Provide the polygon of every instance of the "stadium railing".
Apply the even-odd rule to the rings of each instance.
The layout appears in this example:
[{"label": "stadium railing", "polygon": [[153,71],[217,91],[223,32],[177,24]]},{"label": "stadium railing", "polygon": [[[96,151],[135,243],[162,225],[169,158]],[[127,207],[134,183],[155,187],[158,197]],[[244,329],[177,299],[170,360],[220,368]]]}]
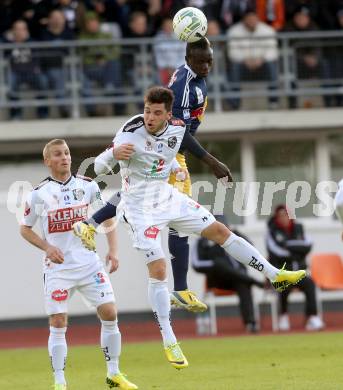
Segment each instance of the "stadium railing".
[{"label": "stadium railing", "polygon": [[[59,48],[64,50],[66,54],[63,59],[63,70],[66,74],[65,95],[57,97],[56,92],[50,88],[44,91],[44,105],[51,107],[69,106],[71,118],[78,118],[84,115],[84,107],[91,104],[98,105],[113,105],[117,104],[134,105],[133,113],[141,102],[144,91],[147,87],[159,83],[158,74],[153,48],[155,41],[152,37],[142,39],[127,39],[57,42],[35,42],[23,44],[0,44],[0,109],[5,110],[15,107],[37,107],[42,105],[42,98],[37,99],[37,93],[24,86],[17,91],[18,99],[9,98],[11,90],[9,80],[11,65],[9,56],[10,50],[30,49],[39,62],[46,51]],[[343,31],[334,31],[330,32],[292,33],[277,33],[278,51],[278,74],[276,88],[268,89],[265,72],[247,80],[243,76],[239,83],[240,91],[230,81],[230,62],[227,56],[227,36],[210,37],[214,50],[214,65],[208,80],[210,109],[216,112],[233,109],[229,104],[233,99],[256,100],[259,108],[265,109],[269,106],[260,102],[273,96],[284,100],[283,105],[287,106],[285,99],[288,100],[288,107],[292,98],[315,96],[323,100],[322,106],[341,105],[343,98]],[[119,55],[117,59],[121,67],[119,78],[120,85],[110,87],[94,83],[90,94],[85,94],[82,81],[84,70],[82,59],[82,50],[98,46],[119,47]],[[319,64],[312,69],[302,65],[301,54],[312,52],[318,54]],[[3,113],[2,118],[7,117]]]}]

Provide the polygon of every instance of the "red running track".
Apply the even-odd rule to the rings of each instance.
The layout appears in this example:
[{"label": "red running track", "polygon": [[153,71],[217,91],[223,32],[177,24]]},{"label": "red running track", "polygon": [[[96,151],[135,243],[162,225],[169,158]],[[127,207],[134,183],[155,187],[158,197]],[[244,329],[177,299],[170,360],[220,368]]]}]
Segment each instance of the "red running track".
[{"label": "red running track", "polygon": [[[38,328],[16,328],[0,330],[0,349],[17,348],[44,347],[47,345],[48,333],[48,327],[42,327]],[[160,334],[156,323],[152,321],[142,321],[140,322],[123,322],[119,324],[122,335],[123,342],[139,342],[155,340],[160,340]],[[71,325],[68,327],[67,338],[69,345],[98,344],[99,342],[100,325]],[[231,336],[239,336],[247,334],[241,322],[240,318],[234,317],[219,317],[218,322],[218,337]],[[195,320],[191,319],[185,320],[174,320],[173,325],[174,329],[179,339],[207,337],[209,336],[197,336],[196,329]],[[343,331],[343,313],[336,312],[334,313],[325,313],[326,331]],[[304,331],[304,317],[299,314],[290,316],[292,332],[300,332]],[[264,316],[261,321],[261,330],[260,334],[272,334],[271,327],[271,321],[269,316]]]}]

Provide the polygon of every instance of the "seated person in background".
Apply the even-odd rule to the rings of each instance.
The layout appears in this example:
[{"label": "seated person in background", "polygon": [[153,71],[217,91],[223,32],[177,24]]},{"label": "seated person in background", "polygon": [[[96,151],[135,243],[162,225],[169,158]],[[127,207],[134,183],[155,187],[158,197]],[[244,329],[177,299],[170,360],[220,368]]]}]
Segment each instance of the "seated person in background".
[{"label": "seated person in background", "polygon": [[[274,91],[277,87],[278,73],[278,52],[276,34],[275,29],[260,21],[256,13],[253,9],[248,9],[243,17],[242,21],[232,26],[227,33],[228,38],[227,51],[230,64],[230,70],[229,77],[230,81],[233,85],[233,91],[239,91],[242,78],[251,77],[251,73],[258,74],[259,78],[263,79],[267,78],[269,82],[269,89]],[[270,108],[277,108],[278,98],[270,95],[269,100]],[[240,98],[233,98],[230,103],[233,109],[239,109],[240,105]]]},{"label": "seated person in background", "polygon": [[[16,47],[5,52],[5,55],[9,63],[9,70],[8,74],[9,78],[9,99],[14,101],[19,99],[18,93],[24,84],[37,93],[42,95],[42,92],[46,89],[44,79],[41,74],[37,53],[31,48],[21,46],[23,47]],[[12,26],[5,43],[11,43],[22,44],[31,42],[27,24],[24,20],[17,20]],[[22,107],[12,107],[10,110],[10,119],[22,119]],[[38,106],[37,111],[37,116],[41,119],[46,118],[48,114],[47,107]],[[37,96],[37,98],[43,99],[43,96]]]},{"label": "seated person in background", "polygon": [[[199,238],[197,242],[196,247],[191,257],[192,265],[195,270],[206,275],[208,288],[216,288],[232,290],[236,291],[239,297],[241,316],[248,332],[257,332],[258,328],[254,314],[251,286],[255,285],[261,288],[264,288],[264,283],[255,279],[248,274],[245,266],[226,253],[221,246],[210,241],[205,238]],[[222,215],[215,215],[217,220],[227,225],[226,218]],[[246,239],[243,235],[235,230],[231,230],[237,235]]]},{"label": "seated person in background", "polygon": [[[120,89],[122,85],[122,79],[120,57],[120,47],[117,45],[106,46],[96,45],[97,46],[82,47],[80,50],[83,66],[83,96],[90,97],[94,95],[94,85],[91,83],[96,83],[99,87],[104,89],[106,94],[113,96],[120,94]],[[87,12],[85,19],[85,26],[79,37],[80,40],[111,40],[113,36],[109,33],[101,32],[100,25],[100,21],[98,15],[94,12]],[[122,104],[114,103],[114,109],[117,115],[123,115],[126,107]],[[96,116],[97,114],[94,104],[87,104],[85,108],[89,116]]]},{"label": "seated person in background", "polygon": [[[301,38],[295,38],[290,40],[290,45],[294,51],[295,61],[294,65],[292,58],[290,65],[294,78],[291,83],[292,89],[297,89],[298,85],[298,80],[322,79],[327,80],[331,77],[328,71],[328,66],[327,62],[323,56],[321,47],[317,43],[317,45],[310,44],[308,40]],[[288,32],[304,33],[309,32],[318,31],[319,27],[311,16],[311,9],[307,6],[301,6],[295,9],[292,19],[287,22],[283,31]],[[293,109],[298,107],[297,96],[290,96],[288,99],[289,108]],[[324,102],[327,107],[329,105],[324,95]],[[307,102],[304,107],[309,107]]]},{"label": "seated person in background", "polygon": [[[306,238],[302,224],[296,222],[289,217],[287,209],[285,205],[277,206],[273,215],[268,223],[268,230],[266,243],[269,256],[270,263],[281,268],[285,263],[287,269],[297,270],[306,268],[306,256],[310,251],[312,246],[312,242]],[[307,276],[296,287],[305,293],[306,299],[305,313],[307,318],[306,326],[306,330],[320,330],[324,328],[324,324],[317,312],[317,306],[315,290],[315,285],[311,277]],[[288,296],[292,289],[292,287],[280,294],[280,308],[279,329],[287,332],[290,328],[288,313]]]},{"label": "seated person in background", "polygon": [[[40,62],[44,76],[49,89],[52,91],[52,95],[57,99],[64,99],[68,98],[66,88],[67,76],[67,72],[64,65],[64,61],[69,52],[67,48],[55,46],[55,47],[44,48],[40,49]],[[52,42],[60,43],[63,41],[69,41],[74,39],[74,33],[67,27],[64,13],[59,10],[54,10],[49,13],[46,28],[42,31],[41,40],[45,42]],[[70,116],[68,104],[59,105],[59,113],[61,117],[66,117]]]}]

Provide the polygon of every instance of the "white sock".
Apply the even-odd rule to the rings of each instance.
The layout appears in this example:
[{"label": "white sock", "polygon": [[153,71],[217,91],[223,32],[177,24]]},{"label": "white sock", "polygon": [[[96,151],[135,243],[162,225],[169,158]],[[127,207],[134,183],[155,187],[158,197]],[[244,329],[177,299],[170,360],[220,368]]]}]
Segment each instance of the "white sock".
[{"label": "white sock", "polygon": [[101,347],[104,353],[105,358],[107,366],[107,373],[109,377],[113,376],[119,373],[119,357],[121,353],[121,334],[118,327],[118,321],[105,321],[101,320]]},{"label": "white sock", "polygon": [[61,328],[57,328],[50,326],[50,333],[48,343],[48,349],[52,367],[53,371],[54,371],[55,383],[60,384],[66,384],[64,373],[64,371],[67,355],[67,347],[65,335],[67,327]]},{"label": "white sock", "polygon": [[168,288],[167,279],[163,281],[158,280],[153,278],[149,278],[148,289],[149,300],[155,317],[158,322],[160,330],[162,335],[164,346],[176,343],[176,337],[174,333],[171,325],[170,314],[171,307],[170,306],[170,297]]},{"label": "white sock", "polygon": [[276,277],[279,271],[280,270],[273,266],[251,245],[247,241],[233,233],[231,233],[229,237],[222,246],[227,253],[243,264],[247,265],[263,273],[269,280],[273,281]]}]

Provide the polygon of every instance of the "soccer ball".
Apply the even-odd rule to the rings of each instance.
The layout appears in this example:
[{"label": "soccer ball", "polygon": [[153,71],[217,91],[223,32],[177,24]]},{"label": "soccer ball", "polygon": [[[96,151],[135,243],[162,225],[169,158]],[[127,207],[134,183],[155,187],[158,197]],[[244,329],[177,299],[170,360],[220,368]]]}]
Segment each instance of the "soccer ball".
[{"label": "soccer ball", "polygon": [[179,40],[189,42],[195,42],[199,40],[204,37],[207,31],[207,19],[202,11],[194,7],[187,7],[182,9],[177,12],[173,19],[173,29],[175,34]]}]

